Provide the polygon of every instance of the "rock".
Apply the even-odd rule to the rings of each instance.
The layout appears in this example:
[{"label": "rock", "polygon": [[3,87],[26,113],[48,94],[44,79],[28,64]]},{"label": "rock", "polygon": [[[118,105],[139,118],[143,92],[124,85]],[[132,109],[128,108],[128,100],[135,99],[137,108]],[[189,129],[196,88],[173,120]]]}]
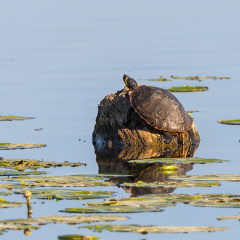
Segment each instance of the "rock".
[{"label": "rock", "polygon": [[115,154],[115,158],[127,160],[140,158],[161,157],[182,157],[193,156],[194,152],[200,141],[200,138],[194,124],[188,132],[184,133],[184,141],[179,134],[171,134],[167,132],[158,130],[146,123],[132,108],[129,98],[129,91],[126,86],[124,89],[114,94],[107,95],[99,104],[95,127],[92,136],[96,154],[101,152],[101,155]]}]

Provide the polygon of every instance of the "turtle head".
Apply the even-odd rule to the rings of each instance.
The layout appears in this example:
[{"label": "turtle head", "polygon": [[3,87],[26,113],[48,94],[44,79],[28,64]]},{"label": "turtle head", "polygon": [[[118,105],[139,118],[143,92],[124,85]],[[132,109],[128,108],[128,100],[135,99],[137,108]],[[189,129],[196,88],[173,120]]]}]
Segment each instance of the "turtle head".
[{"label": "turtle head", "polygon": [[129,89],[131,91],[138,87],[138,85],[136,81],[132,78],[131,78],[127,75],[124,74],[123,76],[123,80],[126,85]]}]

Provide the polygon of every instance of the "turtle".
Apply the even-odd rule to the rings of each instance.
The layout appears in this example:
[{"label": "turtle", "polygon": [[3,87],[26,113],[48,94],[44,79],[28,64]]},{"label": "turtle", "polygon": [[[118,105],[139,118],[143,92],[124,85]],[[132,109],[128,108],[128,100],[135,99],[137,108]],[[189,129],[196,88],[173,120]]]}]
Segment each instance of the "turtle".
[{"label": "turtle", "polygon": [[193,119],[184,109],[182,105],[178,99],[174,95],[168,91],[158,87],[143,85],[138,84],[134,79],[124,74],[123,76],[123,80],[126,85],[129,89],[130,101],[133,108],[143,120],[156,129],[174,134],[179,134],[184,133],[189,131],[193,123]]}]

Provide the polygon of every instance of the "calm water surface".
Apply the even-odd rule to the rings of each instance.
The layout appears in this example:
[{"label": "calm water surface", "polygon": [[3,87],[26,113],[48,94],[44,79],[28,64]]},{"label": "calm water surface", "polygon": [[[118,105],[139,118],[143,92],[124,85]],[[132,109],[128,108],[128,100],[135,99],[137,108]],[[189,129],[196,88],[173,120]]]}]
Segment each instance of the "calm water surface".
[{"label": "calm water surface", "polygon": [[[183,104],[186,110],[198,110],[193,115],[195,123],[201,137],[201,142],[195,157],[218,158],[231,161],[223,164],[195,165],[190,174],[239,173],[240,165],[240,127],[217,124],[218,119],[239,119],[240,85],[240,40],[239,1],[229,0],[197,1],[193,0],[173,1],[147,1],[137,0],[116,2],[107,0],[97,1],[54,0],[41,2],[36,0],[16,1],[10,0],[1,3],[0,14],[0,86],[1,106],[0,115],[15,115],[36,117],[34,120],[19,122],[0,122],[0,142],[23,143],[47,143],[47,148],[27,150],[1,151],[0,156],[7,158],[18,158],[41,159],[48,161],[77,161],[87,163],[87,167],[75,168],[63,168],[50,170],[53,175],[84,173],[98,173],[98,167],[91,139],[99,102],[107,95],[123,88],[122,75],[126,73],[145,84],[150,84],[146,79],[175,75],[182,76],[230,76],[231,80],[205,80],[201,82],[181,80],[176,80],[169,82],[149,82],[160,87],[167,87],[183,85],[203,85],[209,87],[209,91],[198,93],[179,93],[175,94]],[[233,215],[239,214],[237,209],[203,208],[180,205],[174,208],[168,208],[162,213],[151,213],[129,214],[130,219],[121,223],[155,224],[176,226],[183,225],[227,226],[229,230],[223,232],[184,234],[149,234],[145,236],[132,233],[93,233],[87,230],[80,230],[75,226],[49,224],[32,233],[28,238],[20,231],[11,231],[1,236],[1,239],[44,239],[57,239],[58,235],[73,234],[100,235],[100,239],[144,239],[171,239],[175,237],[179,239],[236,239],[240,234],[238,221],[217,221],[216,216]],[[34,217],[59,214],[58,210],[68,207],[80,206],[82,202],[74,201],[41,201],[35,200],[33,206]],[[239,194],[239,183],[222,183],[221,187],[207,188],[175,189],[174,193],[230,193]],[[21,207],[16,209],[1,209],[1,219],[26,218],[26,209]],[[130,196],[122,189],[111,187],[103,190],[114,190],[119,197]],[[23,197],[13,196],[5,199],[23,201]],[[42,132],[33,130],[37,128],[43,128]]]}]

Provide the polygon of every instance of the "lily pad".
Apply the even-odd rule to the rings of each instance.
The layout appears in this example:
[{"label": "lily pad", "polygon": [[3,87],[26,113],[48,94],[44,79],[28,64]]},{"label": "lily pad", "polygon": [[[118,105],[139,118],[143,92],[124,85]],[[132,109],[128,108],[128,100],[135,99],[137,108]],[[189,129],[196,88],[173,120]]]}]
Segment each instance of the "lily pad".
[{"label": "lily pad", "polygon": [[166,78],[160,77],[159,78],[153,79],[149,79],[149,81],[171,81],[171,80]]},{"label": "lily pad", "polygon": [[221,217],[217,217],[218,220],[239,220],[240,222],[240,216],[238,215],[236,216],[227,216]]},{"label": "lily pad", "polygon": [[183,176],[171,176],[171,179],[178,180],[186,180],[209,181],[240,181],[240,174],[213,174],[209,175],[205,175],[201,176],[197,175]]},{"label": "lily pad", "polygon": [[63,236],[58,236],[58,239],[61,240],[96,240],[100,238],[97,236],[92,236],[76,235],[61,235]]},{"label": "lily pad", "polygon": [[0,208],[13,208],[21,206],[23,203],[19,202],[11,202],[4,200],[6,199],[0,198]]},{"label": "lily pad", "polygon": [[20,144],[4,143],[0,143],[0,150],[11,150],[20,149],[24,149],[39,148],[44,147],[47,145],[45,144],[34,144],[28,143],[24,144]]},{"label": "lily pad", "polygon": [[238,120],[219,120],[218,122],[223,124],[234,125],[240,125],[240,119],[236,119]]},{"label": "lily pad", "polygon": [[[59,200],[63,199],[74,200],[88,199],[105,198],[109,197],[113,195],[113,192],[99,191],[81,191],[77,190],[61,189],[31,189],[32,197],[32,198],[39,199],[43,199],[52,200],[54,199]],[[25,190],[23,191],[14,191],[15,194],[23,194]]]},{"label": "lily pad", "polygon": [[215,79],[213,80],[218,79],[230,79],[230,77],[226,77],[214,76],[207,76],[199,77],[198,75],[194,76],[186,77],[173,76],[172,74],[171,78],[174,79],[190,80],[197,80],[199,81],[207,79]]},{"label": "lily pad", "polygon": [[23,230],[27,229],[25,230],[32,229],[37,229],[40,227],[36,226],[29,225],[23,224],[16,224],[18,225],[12,224],[0,224],[0,230]]},{"label": "lily pad", "polygon": [[197,87],[192,86],[188,86],[184,85],[185,86],[178,87],[174,87],[167,89],[168,91],[173,92],[194,92],[207,91],[208,89],[208,87],[204,86],[205,87],[201,86],[195,86]]},{"label": "lily pad", "polygon": [[11,170],[9,171],[0,171],[0,176],[16,176],[31,175],[40,175],[48,173],[45,171],[28,171],[24,172],[24,171]]},{"label": "lily pad", "polygon": [[220,186],[220,183],[218,182],[200,182],[196,181],[192,182],[188,181],[174,182],[175,181],[157,182],[150,183],[139,181],[135,183],[126,183],[128,182],[123,183],[123,186],[134,187],[157,187],[172,188],[189,187],[205,187]]},{"label": "lily pad", "polygon": [[9,121],[18,120],[16,121],[22,120],[20,121],[25,120],[34,119],[31,117],[25,117],[10,115],[6,115],[8,116],[0,116],[0,121]]},{"label": "lily pad", "polygon": [[192,163],[197,164],[214,163],[228,162],[227,160],[213,159],[197,158],[198,157],[194,158],[158,158],[142,159],[132,160],[128,162],[133,163],[143,164],[152,163],[161,163],[178,164],[187,164]]},{"label": "lily pad", "polygon": [[68,166],[73,167],[86,166],[86,164],[77,162],[75,163],[66,161],[62,162],[46,162],[37,160],[23,159],[5,159],[5,158],[0,160],[0,167],[4,168],[8,168],[21,169],[31,169],[44,168],[57,167]]},{"label": "lily pad", "polygon": [[200,232],[210,232],[226,230],[228,228],[222,227],[216,227],[196,226],[193,227],[189,226],[162,226],[142,225],[131,224],[125,225],[107,224],[103,224],[101,225],[88,225],[80,227],[78,228],[87,228],[96,232],[101,232],[105,230],[113,232],[131,232],[144,234],[151,233],[181,233]]},{"label": "lily pad", "polygon": [[3,180],[7,181],[11,181],[20,182],[21,186],[36,187],[84,187],[105,186],[111,186],[112,184],[111,182],[103,181],[108,179],[107,177],[98,175],[68,175],[66,176],[35,176],[37,177],[27,176],[18,177],[6,178]]},{"label": "lily pad", "polygon": [[64,210],[61,210],[61,212],[77,213],[106,213],[113,212],[117,213],[136,212],[150,212],[161,211],[163,208],[175,206],[178,203],[183,203],[196,206],[218,207],[231,208],[240,208],[240,195],[222,194],[198,194],[194,195],[182,194],[150,194],[139,197],[121,198],[106,199],[104,202],[89,202],[83,205],[88,205],[88,207],[74,208],[68,208]]},{"label": "lily pad", "polygon": [[18,224],[35,225],[33,226],[48,224],[48,223],[65,224],[77,224],[86,223],[112,221],[116,221],[125,220],[129,218],[122,216],[109,215],[107,216],[97,215],[85,216],[81,215],[69,216],[64,216],[56,215],[54,216],[45,216],[38,218],[15,219],[11,220],[0,220],[1,223],[10,224]]},{"label": "lily pad", "polygon": [[178,167],[177,166],[167,165],[165,166],[163,166],[157,169],[157,171],[162,173],[165,174],[172,174],[177,172],[178,171]]},{"label": "lily pad", "polygon": [[125,206],[119,205],[115,206],[111,205],[108,205],[104,206],[94,206],[90,207],[74,208],[66,208],[65,210],[61,210],[60,212],[77,213],[128,213],[147,212],[159,212],[163,210],[158,207],[150,207],[144,206],[140,207],[134,206]]}]

